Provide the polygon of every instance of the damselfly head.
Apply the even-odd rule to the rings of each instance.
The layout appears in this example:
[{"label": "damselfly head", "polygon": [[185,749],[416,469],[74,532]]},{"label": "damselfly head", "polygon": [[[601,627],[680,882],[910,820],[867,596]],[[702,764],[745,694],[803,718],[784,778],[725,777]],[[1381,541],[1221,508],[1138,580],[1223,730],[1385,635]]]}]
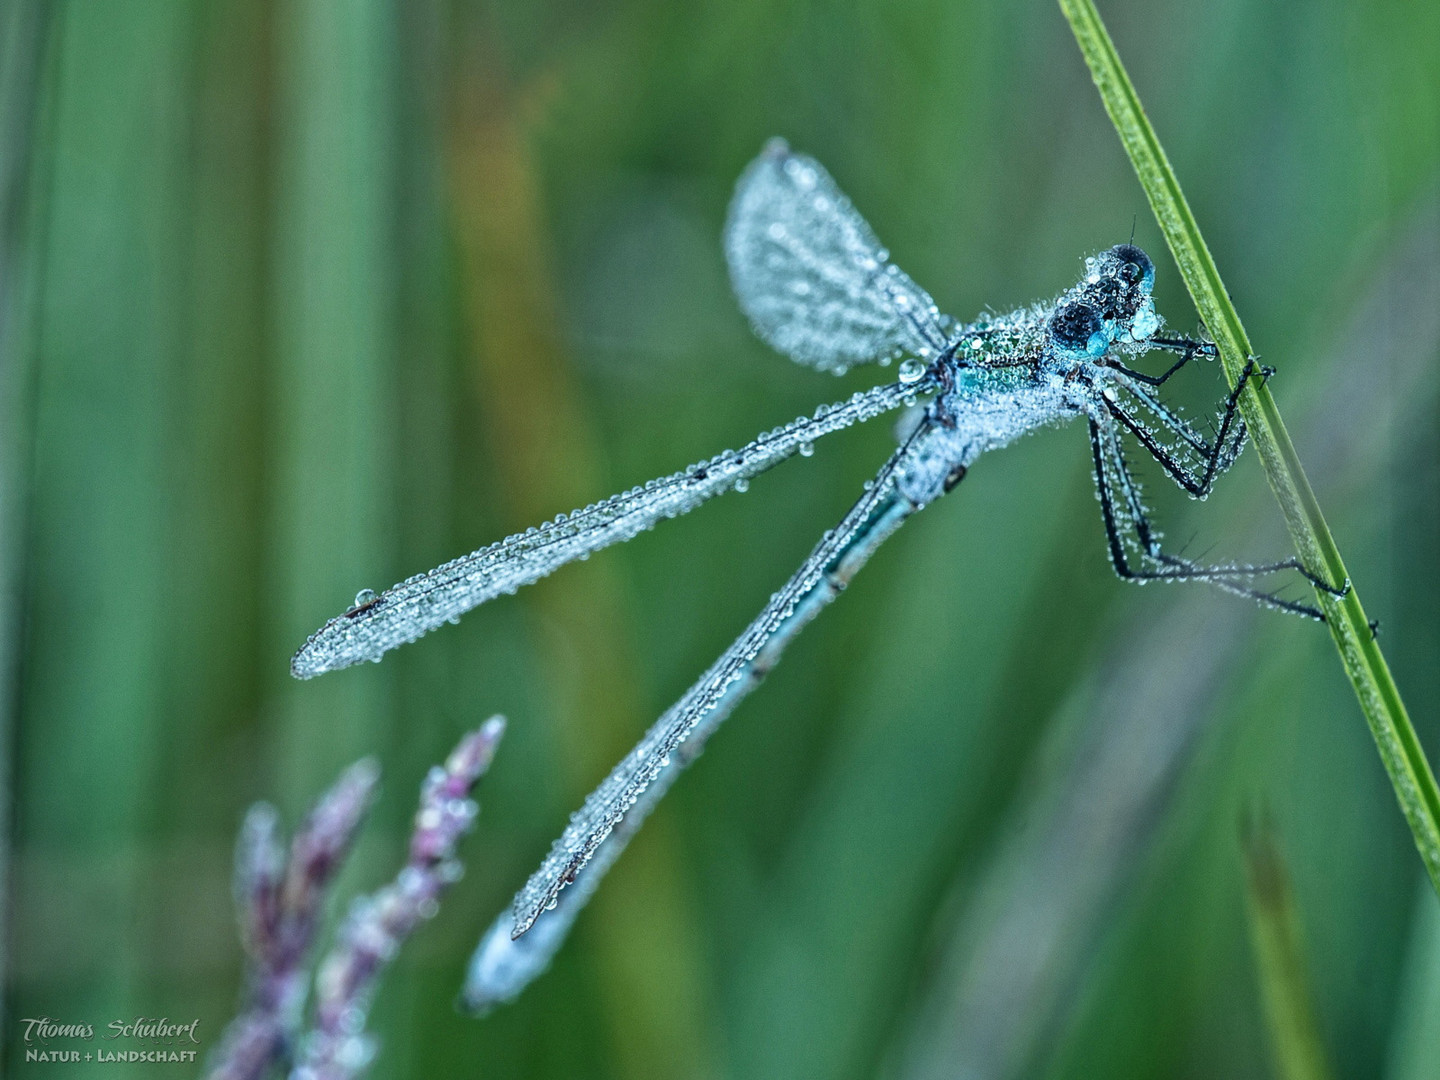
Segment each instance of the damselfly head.
[{"label": "damselfly head", "polygon": [[1153,286],[1155,272],[1153,263],[1143,250],[1132,244],[1116,245],[1101,257],[1110,259],[1115,265],[1115,272],[1117,277],[1133,286],[1141,286],[1147,294]]},{"label": "damselfly head", "polygon": [[1049,322],[1050,339],[1059,352],[1080,359],[1100,359],[1115,345],[1135,345],[1151,337],[1160,328],[1151,296],[1154,280],[1154,265],[1143,250],[1131,244],[1122,244],[1086,260],[1086,276],[1057,303]]}]

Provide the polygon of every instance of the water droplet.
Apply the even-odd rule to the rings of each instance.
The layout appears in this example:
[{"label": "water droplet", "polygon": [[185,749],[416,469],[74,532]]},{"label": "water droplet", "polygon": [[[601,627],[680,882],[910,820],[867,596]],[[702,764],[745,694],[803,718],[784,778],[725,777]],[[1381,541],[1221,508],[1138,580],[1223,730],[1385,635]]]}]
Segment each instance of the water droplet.
[{"label": "water droplet", "polygon": [[814,453],[814,447],[813,443],[807,442],[802,442],[798,449],[801,456],[806,457],[811,457]]},{"label": "water droplet", "polygon": [[748,479],[742,477],[735,481],[733,487],[736,492],[741,493],[748,491],[750,485]]},{"label": "water droplet", "polygon": [[898,373],[900,381],[907,384],[917,382],[925,375],[926,367],[922,362],[913,358],[908,358],[899,366]]},{"label": "water droplet", "polygon": [[377,598],[377,594],[374,590],[366,588],[359,591],[355,597],[353,606],[358,608],[370,603]]}]

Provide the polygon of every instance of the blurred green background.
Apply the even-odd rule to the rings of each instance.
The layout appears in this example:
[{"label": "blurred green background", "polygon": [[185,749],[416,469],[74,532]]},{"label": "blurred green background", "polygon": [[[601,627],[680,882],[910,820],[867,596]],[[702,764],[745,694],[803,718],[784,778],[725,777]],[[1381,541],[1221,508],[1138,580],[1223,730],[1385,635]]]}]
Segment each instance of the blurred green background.
[{"label": "blurred green background", "polygon": [[[835,380],[784,361],[752,337],[729,292],[718,238],[733,180],[770,135],[823,160],[911,275],[959,317],[1052,295],[1073,282],[1082,256],[1130,236],[1157,255],[1159,309],[1183,332],[1195,318],[1061,16],[1052,3],[384,2],[8,2],[0,8],[0,528],[6,868],[6,1059],[27,1077],[16,1018],[199,1017],[209,1047],[234,1009],[241,970],[228,884],[233,836],[247,804],[272,798],[291,822],[346,763],[379,756],[386,785],[344,889],[372,888],[394,871],[423,770],[493,711],[512,721],[463,852],[470,872],[403,955],[375,1004],[382,1077],[1264,1077],[1274,1075],[1248,931],[1239,821],[1267,815],[1291,877],[1319,1030],[1337,1077],[1440,1076],[1440,912],[1325,632],[1204,589],[1126,587],[1109,572],[1081,429],[1047,431],[981,462],[962,486],[894,538],[715,740],[615,869],[551,971],[515,1004],[478,1023],[452,1011],[466,955],[591,786],[733,636],[851,501],[893,442],[887,421],[841,435],[734,495],[475,613],[384,662],[301,685],[286,675],[293,648],[355,595],[716,451],[879,380],[876,368]],[[1104,12],[1263,358],[1281,370],[1274,387],[1424,739],[1440,751],[1440,8],[1429,0],[1179,3],[1107,3]],[[1173,543],[1216,558],[1277,556],[1286,540],[1251,457],[1206,505],[1150,487]],[[1196,409],[1222,394],[1219,369],[1201,366],[1179,394]],[[183,1066],[107,1066],[94,1075],[182,1074]]]}]

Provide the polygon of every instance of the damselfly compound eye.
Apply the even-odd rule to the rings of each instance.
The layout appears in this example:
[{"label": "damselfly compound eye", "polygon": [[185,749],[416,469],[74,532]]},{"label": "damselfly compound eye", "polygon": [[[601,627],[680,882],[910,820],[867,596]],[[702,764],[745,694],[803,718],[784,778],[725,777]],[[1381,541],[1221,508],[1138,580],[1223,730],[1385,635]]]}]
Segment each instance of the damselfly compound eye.
[{"label": "damselfly compound eye", "polygon": [[1110,252],[1118,264],[1118,274],[1123,280],[1132,285],[1137,284],[1153,275],[1153,263],[1142,249],[1129,244],[1115,246]]},{"label": "damselfly compound eye", "polygon": [[1059,307],[1052,317],[1050,329],[1053,340],[1062,348],[1076,352],[1087,352],[1093,335],[1103,335],[1103,323],[1098,313],[1090,304],[1083,302],[1073,302]]}]

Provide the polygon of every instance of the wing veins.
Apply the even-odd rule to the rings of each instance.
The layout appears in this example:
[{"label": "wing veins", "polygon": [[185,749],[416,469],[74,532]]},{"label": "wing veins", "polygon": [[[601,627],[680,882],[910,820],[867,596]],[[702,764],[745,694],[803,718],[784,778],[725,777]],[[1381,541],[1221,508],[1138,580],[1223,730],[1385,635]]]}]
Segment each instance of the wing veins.
[{"label": "wing veins", "polygon": [[515,900],[513,937],[523,935],[541,914],[557,904],[561,890],[571,883],[638,801],[646,814],[653,803],[645,794],[665,769],[684,765],[683,759],[672,766],[671,758],[698,729],[705,739],[774,662],[789,639],[836,595],[873,549],[917,508],[896,486],[896,475],[914,442],[925,430],[924,425],[890,458],[838,526],[826,534],[802,564],[737,639],[671,708],[661,715],[632,750],[589,796]]},{"label": "wing veins", "polygon": [[858,393],[845,401],[764,434],[743,447],[563,516],[524,534],[514,535],[395,585],[381,595],[330,620],[313,634],[292,660],[292,674],[304,679],[365,660],[377,660],[388,650],[411,641],[502,593],[512,592],[587,554],[629,539],[664,518],[681,515],[801,451],[801,447],[831,433],[903,406],[914,395],[932,389],[929,382],[905,384],[896,382]]}]

